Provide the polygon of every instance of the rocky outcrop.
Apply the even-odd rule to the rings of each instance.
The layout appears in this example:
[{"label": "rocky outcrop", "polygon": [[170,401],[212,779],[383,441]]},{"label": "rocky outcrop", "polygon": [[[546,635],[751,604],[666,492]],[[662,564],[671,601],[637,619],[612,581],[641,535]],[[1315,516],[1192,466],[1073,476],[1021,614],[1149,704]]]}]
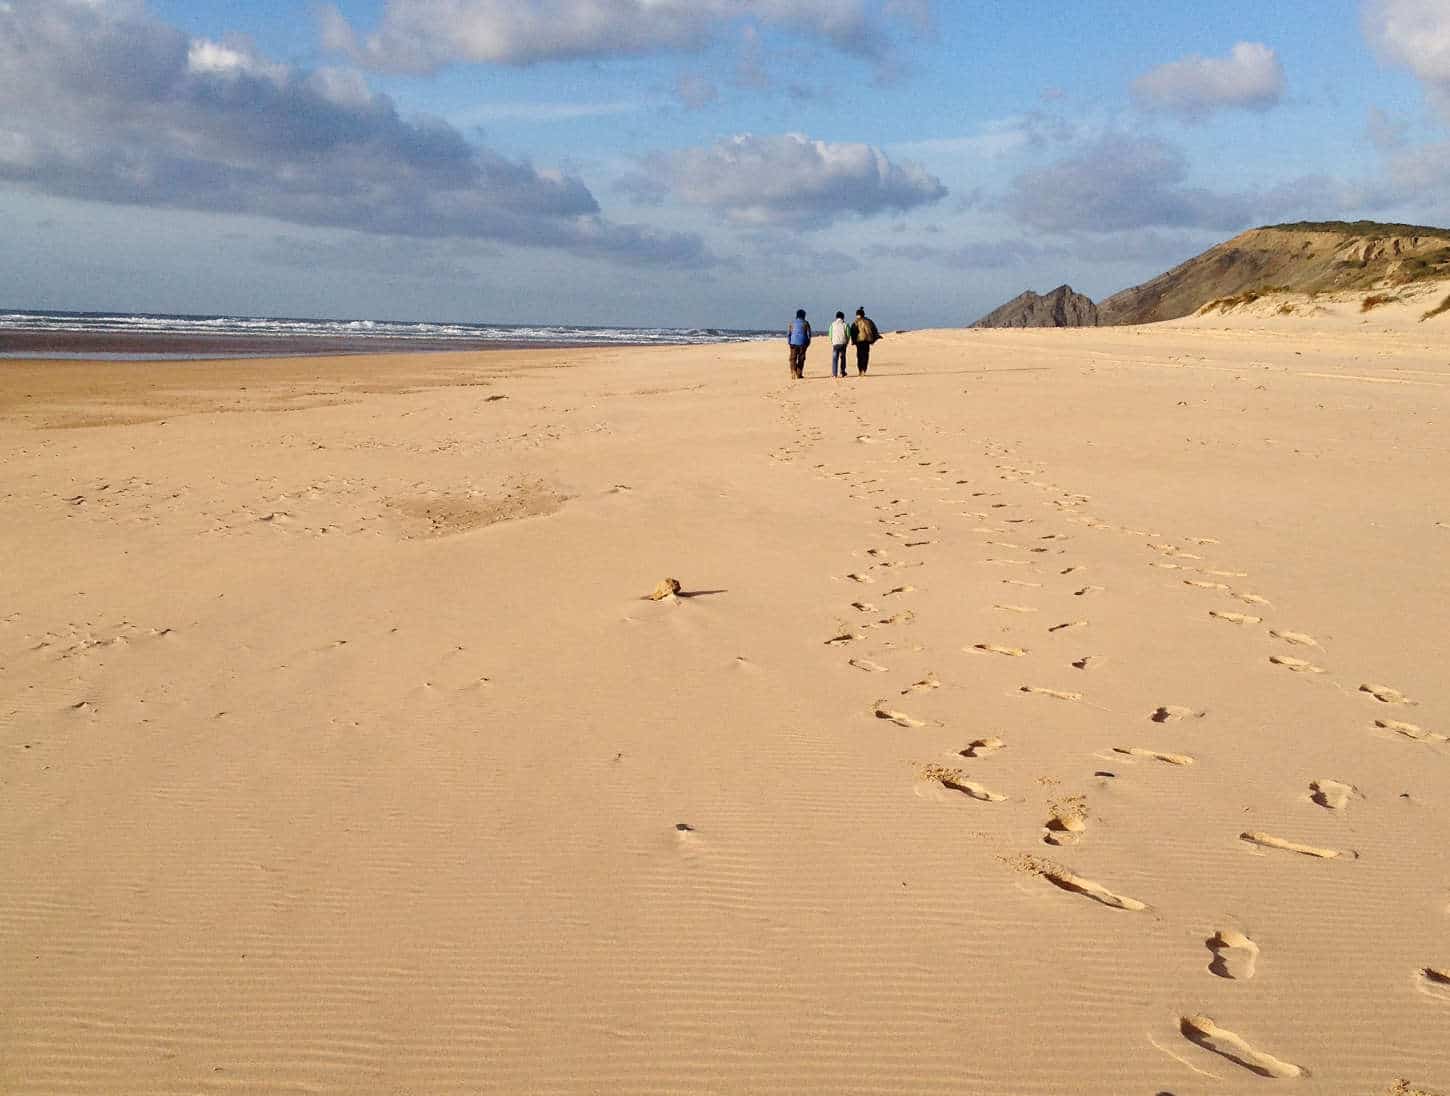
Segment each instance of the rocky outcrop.
[{"label": "rocky outcrop", "polygon": [[1073,290],[1065,283],[1043,296],[1029,290],[989,313],[971,326],[981,328],[1067,327],[1099,326],[1098,308],[1090,298]]}]

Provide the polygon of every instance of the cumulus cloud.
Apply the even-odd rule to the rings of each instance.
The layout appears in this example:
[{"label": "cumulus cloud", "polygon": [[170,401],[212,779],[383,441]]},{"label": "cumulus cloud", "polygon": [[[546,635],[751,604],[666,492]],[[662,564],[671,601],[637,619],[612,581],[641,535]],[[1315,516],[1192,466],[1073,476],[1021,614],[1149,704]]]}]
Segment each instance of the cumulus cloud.
[{"label": "cumulus cloud", "polygon": [[1005,210],[1022,223],[1043,231],[1105,233],[1154,228],[1234,230],[1289,217],[1326,217],[1352,207],[1357,199],[1353,188],[1322,176],[1303,177],[1262,191],[1221,192],[1188,184],[1188,162],[1180,150],[1162,140],[1109,133],[1061,160],[1016,176],[1003,203]]},{"label": "cumulus cloud", "polygon": [[714,145],[659,154],[646,160],[644,178],[635,187],[641,193],[665,191],[686,204],[709,208],[735,224],[818,226],[848,215],[868,215],[892,210],[903,211],[937,201],[948,193],[940,180],[913,162],[894,163],[880,150],[865,144],[823,142],[795,134],[758,136],[746,134],[718,141]]},{"label": "cumulus cloud", "polygon": [[1370,41],[1386,59],[1409,68],[1424,85],[1429,99],[1450,120],[1450,7],[1442,0],[1370,0],[1364,6],[1364,26]]},{"label": "cumulus cloud", "polygon": [[138,4],[79,0],[13,0],[0,8],[0,180],[48,194],[103,202],[263,215],[295,223],[418,237],[459,237],[562,248],[581,254],[667,262],[697,262],[704,252],[700,239],[608,222],[585,184],[571,176],[545,171],[469,143],[446,123],[402,120],[389,98],[372,93],[357,73],[341,69],[301,70],[266,59],[248,41],[196,39],[147,15]]},{"label": "cumulus cloud", "polygon": [[1261,43],[1242,42],[1235,45],[1227,57],[1207,58],[1195,55],[1159,66],[1139,77],[1133,84],[1133,96],[1144,107],[1198,121],[1219,109],[1266,110],[1278,104],[1283,95],[1285,80],[1282,66],[1274,50]]},{"label": "cumulus cloud", "polygon": [[927,0],[872,2],[865,0],[533,0],[387,0],[381,22],[371,34],[357,34],[334,5],[323,9],[324,44],[332,49],[344,51],[371,68],[427,73],[454,62],[480,62],[525,65],[545,61],[699,49],[741,20],[765,26],[809,29],[847,52],[864,53],[878,47],[882,26],[889,21],[925,22],[930,17]]}]

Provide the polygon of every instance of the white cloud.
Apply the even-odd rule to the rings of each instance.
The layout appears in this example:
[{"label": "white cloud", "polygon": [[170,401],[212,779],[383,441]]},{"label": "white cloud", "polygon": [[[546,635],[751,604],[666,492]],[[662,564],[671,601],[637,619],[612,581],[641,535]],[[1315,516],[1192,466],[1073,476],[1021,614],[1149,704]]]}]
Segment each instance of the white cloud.
[{"label": "white cloud", "polygon": [[416,237],[451,237],[555,248],[630,261],[697,262],[704,256],[698,237],[609,222],[582,180],[541,170],[466,141],[457,130],[442,122],[402,119],[388,97],[372,93],[358,74],[330,68],[311,72],[268,60],[246,43],[195,39],[131,6],[88,0],[52,0],[0,10],[0,181],[42,194],[107,203],[266,216],[287,222]]},{"label": "white cloud", "polygon": [[941,181],[914,162],[893,163],[883,151],[865,144],[824,142],[793,134],[759,136],[745,133],[705,147],[680,150],[651,157],[645,163],[647,177],[637,188],[642,194],[663,191],[688,204],[708,208],[737,224],[813,226],[827,223],[846,215],[869,215],[890,210],[902,211],[940,200],[947,192]]},{"label": "white cloud", "polygon": [[428,72],[458,61],[525,65],[544,61],[699,49],[740,22],[807,29],[849,52],[866,53],[880,47],[880,25],[890,20],[920,25],[930,17],[928,1],[869,0],[532,0],[387,0],[381,22],[374,32],[360,35],[333,4],[323,8],[323,40],[327,48],[345,51],[367,66],[398,71]]},{"label": "white cloud", "polygon": [[1283,68],[1274,50],[1261,43],[1239,42],[1225,58],[1207,58],[1195,55],[1156,67],[1138,78],[1133,85],[1133,95],[1144,107],[1196,120],[1222,109],[1266,110],[1276,105],[1282,98],[1285,82]]},{"label": "white cloud", "polygon": [[1408,67],[1423,83],[1430,100],[1450,120],[1450,5],[1444,0],[1369,0],[1364,7],[1364,28],[1372,44],[1388,60]]}]

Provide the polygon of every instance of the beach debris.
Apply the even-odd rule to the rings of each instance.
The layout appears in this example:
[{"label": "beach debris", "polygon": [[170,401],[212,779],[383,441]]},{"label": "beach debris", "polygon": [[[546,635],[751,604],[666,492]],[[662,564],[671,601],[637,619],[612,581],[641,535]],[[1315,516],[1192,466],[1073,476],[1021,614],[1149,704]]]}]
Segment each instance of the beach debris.
[{"label": "beach debris", "polygon": [[681,584],[676,578],[664,578],[659,582],[651,593],[646,595],[647,599],[656,601],[680,594],[682,588]]}]

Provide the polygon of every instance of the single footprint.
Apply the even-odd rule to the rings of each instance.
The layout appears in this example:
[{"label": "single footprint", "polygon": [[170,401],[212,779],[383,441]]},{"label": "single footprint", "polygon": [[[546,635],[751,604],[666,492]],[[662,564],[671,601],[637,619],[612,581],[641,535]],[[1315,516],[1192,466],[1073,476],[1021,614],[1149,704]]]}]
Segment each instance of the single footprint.
[{"label": "single footprint", "polygon": [[954,776],[946,776],[938,777],[939,781],[944,788],[954,791],[981,802],[1002,802],[1008,799],[1006,795],[990,790],[982,785],[962,778],[959,773]]},{"label": "single footprint", "polygon": [[1222,978],[1233,980],[1248,980],[1254,976],[1260,949],[1258,945],[1244,934],[1235,930],[1221,930],[1205,941],[1205,946],[1214,954],[1209,966],[1210,972]]},{"label": "single footprint", "polygon": [[876,581],[874,577],[864,573],[852,572],[854,573],[848,573],[845,577],[853,582],[865,584],[870,584]]},{"label": "single footprint", "polygon": [[1093,585],[1089,585],[1081,588],[1074,592],[1074,596],[1082,597],[1089,596],[1102,592],[1105,588],[1101,586]]},{"label": "single footprint", "polygon": [[1321,646],[1315,638],[1305,633],[1270,629],[1269,633],[1271,637],[1279,639],[1292,645],[1316,647]]},{"label": "single footprint", "polygon": [[861,637],[849,632],[843,632],[823,642],[826,645],[844,645],[855,641]]},{"label": "single footprint", "polygon": [[1052,626],[1047,629],[1049,633],[1054,633],[1065,630],[1069,630],[1087,626],[1089,622],[1085,620],[1077,620],[1062,623]]},{"label": "single footprint", "polygon": [[1003,583],[1017,586],[1032,588],[1041,588],[1041,583],[1011,578],[1001,580]]},{"label": "single footprint", "polygon": [[1361,684],[1358,690],[1369,694],[1382,703],[1391,704],[1415,704],[1398,690],[1388,686],[1377,684]]},{"label": "single footprint", "polygon": [[1209,610],[1210,617],[1237,624],[1257,624],[1262,622],[1262,618],[1228,611]]},{"label": "single footprint", "polygon": [[1270,606],[1271,604],[1268,599],[1256,594],[1244,592],[1235,592],[1230,595],[1238,600],[1250,605],[1261,606]]},{"label": "single footprint", "polygon": [[1087,805],[1085,799],[1080,795],[1075,795],[1062,800],[1049,802],[1049,817],[1045,824],[1044,843],[1056,846],[1063,846],[1075,844],[1086,830]]},{"label": "single footprint", "polygon": [[1111,908],[1137,912],[1148,909],[1146,904],[1130,897],[1117,894],[1100,884],[1077,875],[1061,867],[1030,857],[1025,860],[1026,870],[1038,875],[1060,889],[1089,898]]},{"label": "single footprint", "polygon": [[965,748],[959,752],[959,756],[974,759],[987,756],[1006,747],[1002,739],[994,737],[976,739]]},{"label": "single footprint", "polygon": [[1088,655],[1079,658],[1073,661],[1071,665],[1076,668],[1082,670],[1092,670],[1100,668],[1105,664],[1107,660],[1105,656]]},{"label": "single footprint", "polygon": [[884,596],[888,597],[915,592],[915,587],[910,585],[905,585],[891,588]]},{"label": "single footprint", "polygon": [[1416,979],[1418,988],[1424,993],[1441,1001],[1450,1002],[1450,968],[1442,969],[1426,967],[1418,971]]},{"label": "single footprint", "polygon": [[1447,737],[1437,733],[1429,731],[1416,724],[1402,721],[1378,719],[1374,722],[1376,727],[1388,730],[1416,741],[1437,742],[1447,742]]},{"label": "single footprint", "polygon": [[1081,693],[1034,686],[1022,685],[1019,691],[1026,694],[1041,695],[1068,701],[1080,701],[1084,698]]},{"label": "single footprint", "polygon": [[1187,755],[1162,752],[1143,747],[1115,747],[1114,752],[1130,756],[1155,760],[1177,766],[1185,766],[1193,764],[1195,759]]},{"label": "single footprint", "polygon": [[887,672],[887,667],[881,665],[870,660],[864,659],[853,658],[848,660],[848,665],[863,671],[876,673]]},{"label": "single footprint", "polygon": [[1269,659],[1270,663],[1278,665],[1297,673],[1324,673],[1323,669],[1305,660],[1287,656],[1272,655]]},{"label": "single footprint", "polygon": [[1202,580],[1186,579],[1183,583],[1192,587],[1222,591],[1228,591],[1230,588],[1227,584],[1223,583]]},{"label": "single footprint", "polygon": [[850,605],[858,611],[864,613],[871,613],[877,611],[876,607],[872,604],[861,601],[853,601]]},{"label": "single footprint", "polygon": [[1352,785],[1329,779],[1323,779],[1310,782],[1310,799],[1319,806],[1334,810],[1343,810],[1351,800],[1358,797],[1358,790]]},{"label": "single footprint", "polygon": [[1012,604],[995,604],[993,608],[1002,611],[1024,614],[1034,613],[1038,611],[1035,607],[1029,607]]},{"label": "single footprint", "polygon": [[934,673],[929,673],[922,679],[914,682],[901,692],[901,695],[907,695],[913,692],[920,692],[933,690],[939,688],[941,684]]},{"label": "single footprint", "polygon": [[1023,648],[987,643],[974,644],[970,649],[980,651],[1013,657],[1020,657],[1025,655],[1029,652]]},{"label": "single footprint", "polygon": [[1192,718],[1204,718],[1207,712],[1177,705],[1165,705],[1157,708],[1150,716],[1151,721],[1158,723],[1164,723]]},{"label": "single footprint", "polygon": [[1287,1079],[1307,1075],[1302,1067],[1257,1050],[1235,1033],[1220,1027],[1209,1016],[1197,1015],[1180,1019],[1180,1031],[1186,1039],[1245,1068],[1262,1077],[1278,1079]]},{"label": "single footprint", "polygon": [[876,718],[886,720],[905,728],[918,728],[926,726],[925,722],[916,719],[904,713],[885,708],[879,705],[874,708],[874,714]]},{"label": "single footprint", "polygon": [[1240,840],[1257,846],[1282,850],[1321,859],[1356,858],[1357,854],[1351,852],[1317,847],[1294,842],[1261,832],[1245,832],[1240,834]]}]

